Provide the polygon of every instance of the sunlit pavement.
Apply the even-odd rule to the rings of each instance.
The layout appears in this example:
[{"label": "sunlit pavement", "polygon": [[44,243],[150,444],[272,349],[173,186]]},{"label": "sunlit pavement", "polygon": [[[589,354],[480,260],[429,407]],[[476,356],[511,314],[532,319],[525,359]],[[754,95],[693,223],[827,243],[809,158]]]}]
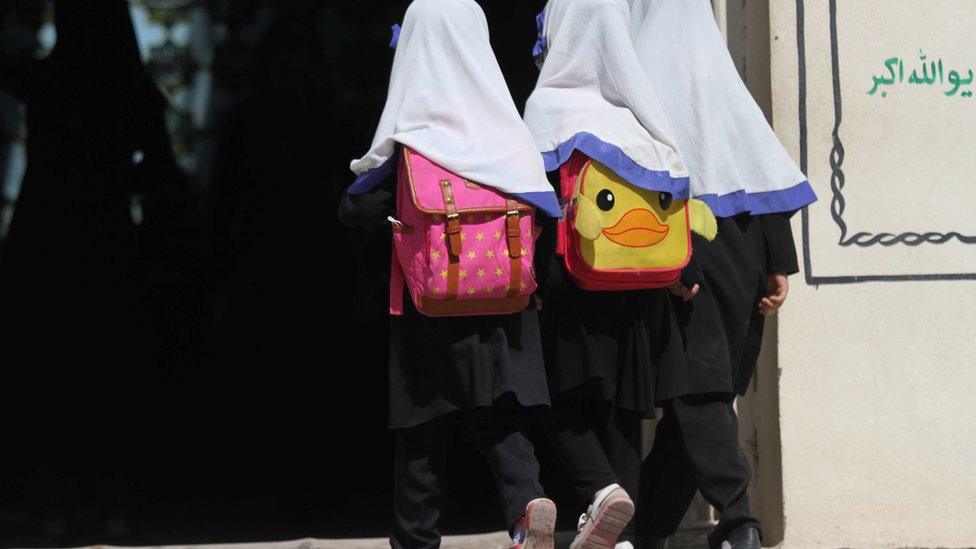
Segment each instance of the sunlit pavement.
[{"label": "sunlit pavement", "polygon": [[[366,539],[323,540],[307,539],[277,542],[234,544],[167,546],[148,547],[144,549],[388,549],[390,546],[388,538]],[[442,549],[508,549],[511,542],[506,533],[501,532],[490,534],[458,536],[446,536],[441,544]],[[114,546],[98,545],[89,549],[113,549]]]},{"label": "sunlit pavement", "polygon": [[[369,539],[341,539],[337,540],[305,539],[276,542],[229,544],[174,545],[162,546],[148,546],[139,548],[104,545],[91,546],[81,549],[388,549],[390,546],[388,538],[373,538]],[[505,531],[487,534],[450,536],[444,536],[441,549],[509,549],[511,541]],[[669,540],[668,549],[698,549],[706,546],[704,535],[706,530],[697,529],[693,531],[681,532]],[[557,548],[568,546],[573,536],[573,532],[561,532],[557,533]]]}]

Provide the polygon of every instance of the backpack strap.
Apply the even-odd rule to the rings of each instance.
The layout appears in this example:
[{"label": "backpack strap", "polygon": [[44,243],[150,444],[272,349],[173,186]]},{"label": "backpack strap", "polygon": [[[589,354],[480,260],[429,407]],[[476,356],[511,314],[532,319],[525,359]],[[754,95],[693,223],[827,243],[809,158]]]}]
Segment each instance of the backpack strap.
[{"label": "backpack strap", "polygon": [[460,256],[462,251],[461,222],[454,196],[451,179],[441,179],[440,186],[446,214],[445,236],[448,252],[448,267],[447,286],[445,296],[446,300],[455,300],[458,295],[460,268]]},{"label": "backpack strap", "polygon": [[573,152],[570,158],[559,167],[560,178],[560,203],[562,211],[562,217],[557,221],[556,244],[556,254],[563,256],[567,254],[569,223],[569,219],[575,217],[577,202],[577,196],[581,189],[583,177],[590,164],[589,159],[582,153],[577,150]]},{"label": "backpack strap", "polygon": [[508,254],[511,262],[510,269],[510,283],[507,297],[515,297],[520,291],[522,282],[521,263],[521,241],[520,216],[517,207],[517,203],[511,199],[506,199],[506,205],[507,209],[506,216],[506,228],[508,247]]},{"label": "backpack strap", "polygon": [[455,201],[451,179],[444,179],[440,181],[440,186],[445,207],[446,217],[447,218],[445,230],[448,240],[448,248],[451,254],[455,256],[460,256],[462,249],[462,243],[460,234],[461,230],[461,225],[460,218]]}]

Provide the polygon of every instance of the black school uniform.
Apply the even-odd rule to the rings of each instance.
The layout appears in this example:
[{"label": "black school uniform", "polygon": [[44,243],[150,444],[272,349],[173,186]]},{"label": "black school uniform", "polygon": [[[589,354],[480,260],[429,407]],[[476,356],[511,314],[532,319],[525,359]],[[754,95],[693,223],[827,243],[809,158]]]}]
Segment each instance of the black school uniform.
[{"label": "black school uniform", "polygon": [[744,394],[753,374],[761,346],[764,318],[759,312],[759,302],[767,293],[767,276],[774,273],[792,274],[798,271],[796,252],[789,222],[791,212],[753,216],[746,214],[718,219],[718,234],[711,243],[694,234],[694,257],[682,276],[685,285],[701,284],[700,292],[688,303],[672,297],[685,350],[683,360],[668,363],[656,394],[665,411],[657,427],[653,450],[642,466],[640,501],[635,517],[640,539],[665,538],[675,532],[697,489],[720,513],[719,523],[709,537],[710,546],[717,547],[736,528],[749,524],[759,527],[758,521],[750,514],[746,491],[750,478],[749,464],[738,443],[738,422],[732,405],[736,394]]},{"label": "black school uniform", "polygon": [[[580,289],[564,270],[562,258],[555,255],[555,221],[544,227],[537,251],[537,273],[546,273],[539,285],[544,307],[541,312],[546,367],[553,404],[552,412],[543,422],[558,457],[568,473],[580,502],[588,502],[596,492],[610,484],[619,483],[636,502],[641,458],[641,420],[654,417],[656,387],[662,373],[659,364],[681,362],[683,351],[673,310],[666,290],[595,292]],[[634,540],[632,523],[620,535],[619,542]]]},{"label": "black school uniform", "polygon": [[[549,406],[537,311],[533,308],[509,315],[449,318],[432,318],[418,312],[408,294],[404,296],[404,315],[391,317],[390,331],[389,386],[390,412],[388,426],[396,435],[394,528],[391,537],[392,547],[438,547],[441,538],[436,526],[444,502],[447,438],[454,425],[460,423],[473,444],[483,453],[496,479],[505,520],[509,527],[523,515],[527,502],[545,496],[538,482],[539,469],[532,444],[523,432],[524,420],[530,415],[543,411]],[[393,207],[394,192],[391,179],[365,195],[345,196],[340,204],[339,217],[349,226],[381,225]]]}]

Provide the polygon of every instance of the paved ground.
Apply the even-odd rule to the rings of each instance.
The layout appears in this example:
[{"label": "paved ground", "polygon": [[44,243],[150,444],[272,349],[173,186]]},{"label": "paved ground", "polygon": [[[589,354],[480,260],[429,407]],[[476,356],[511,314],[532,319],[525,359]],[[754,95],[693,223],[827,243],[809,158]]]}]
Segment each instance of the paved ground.
[{"label": "paved ground", "polygon": [[[310,539],[256,543],[168,546],[146,547],[140,549],[389,549],[389,542],[387,538],[326,540]],[[510,549],[510,540],[505,532],[497,532],[488,534],[445,537],[442,542],[442,549]],[[704,539],[705,529],[695,528],[685,532],[681,532],[669,540],[669,549],[698,549],[706,546]],[[87,549],[123,549],[105,545],[98,545]],[[558,537],[567,537],[562,542],[567,546],[571,538],[564,532]]]},{"label": "paved ground", "polygon": [[[288,541],[234,544],[214,544],[158,546],[144,547],[139,549],[389,549],[388,538],[323,540],[308,538]],[[510,549],[510,540],[505,532],[498,532],[488,534],[455,536],[446,536],[442,542],[442,549]],[[668,549],[699,549],[707,545],[704,538],[708,528],[699,527],[688,529],[677,534],[669,540]],[[558,532],[557,537],[557,547],[568,545],[572,538],[572,532]],[[120,547],[104,545],[99,545],[82,549],[124,549]]]},{"label": "paved ground", "polygon": [[[168,546],[164,549],[390,549],[389,542],[385,537],[380,539],[327,540],[306,539],[268,543],[180,546]],[[445,537],[442,543],[442,549],[509,549],[510,541],[506,533],[500,532],[491,534],[464,536],[453,536]],[[112,546],[99,545],[90,549],[111,549]],[[164,548],[144,548],[148,549],[162,549]]]}]

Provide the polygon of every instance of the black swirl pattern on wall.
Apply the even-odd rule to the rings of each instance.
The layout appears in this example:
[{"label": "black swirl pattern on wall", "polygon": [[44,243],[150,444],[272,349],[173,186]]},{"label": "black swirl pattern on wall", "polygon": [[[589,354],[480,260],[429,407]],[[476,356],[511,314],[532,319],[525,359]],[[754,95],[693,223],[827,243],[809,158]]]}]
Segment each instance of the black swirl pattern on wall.
[{"label": "black swirl pattern on wall", "polygon": [[[941,244],[954,239],[967,244],[975,243],[976,237],[963,235],[957,232],[930,232],[920,233],[908,232],[897,234],[884,232],[880,233],[858,232],[849,236],[847,225],[843,218],[846,203],[844,195],[845,175],[842,169],[845,152],[840,136],[840,128],[842,117],[836,19],[836,0],[831,0],[829,5],[832,54],[832,69],[835,116],[832,138],[833,145],[829,157],[831,173],[831,217],[840,229],[839,245],[865,247],[877,245],[890,247],[895,245],[916,246],[923,244]],[[880,282],[976,280],[976,273],[868,274],[834,275],[815,275],[812,263],[809,206],[801,209],[803,267],[805,282],[811,285]],[[796,0],[796,44],[797,48],[799,149],[801,171],[808,173],[809,162],[808,147],[806,51],[805,42],[805,9],[804,0]]]},{"label": "black swirl pattern on wall", "polygon": [[966,244],[976,244],[976,235],[964,235],[957,232],[930,232],[874,233],[862,231],[849,235],[847,223],[843,219],[846,202],[843,193],[845,182],[845,175],[842,169],[845,151],[840,136],[840,128],[842,120],[842,105],[839,70],[839,56],[837,24],[837,9],[836,0],[829,0],[831,57],[834,98],[835,124],[832,133],[832,147],[829,160],[831,171],[830,184],[832,193],[831,206],[831,217],[840,229],[839,245],[846,247],[853,245],[863,247],[878,245],[885,246],[905,245],[910,246],[918,246],[922,244],[942,244],[954,239]]}]

